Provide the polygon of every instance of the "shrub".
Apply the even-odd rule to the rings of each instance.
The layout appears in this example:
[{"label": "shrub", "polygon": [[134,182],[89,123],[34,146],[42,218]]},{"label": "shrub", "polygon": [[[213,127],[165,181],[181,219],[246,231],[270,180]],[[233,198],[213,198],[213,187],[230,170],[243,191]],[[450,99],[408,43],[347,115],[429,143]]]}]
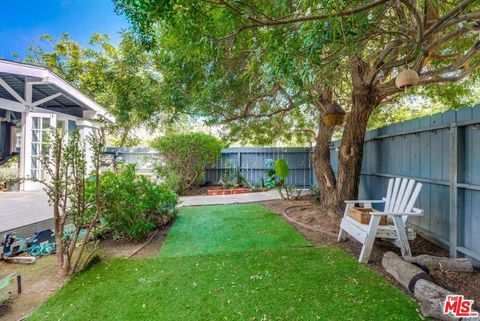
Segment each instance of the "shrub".
[{"label": "shrub", "polygon": [[18,157],[13,157],[0,167],[0,189],[4,188],[8,189],[12,187],[16,184],[20,182],[19,172],[15,165],[18,161]]},{"label": "shrub", "polygon": [[[152,182],[145,176],[137,176],[134,164],[129,164],[118,172],[107,172],[102,174],[99,194],[102,204],[100,209],[102,220],[106,225],[106,230],[112,234],[114,239],[119,239],[124,238],[136,240],[141,240],[151,231],[157,226],[162,224],[165,217],[174,215],[178,197],[172,190],[165,186],[159,185]],[[95,191],[92,184],[89,184],[88,195],[89,199],[93,200],[95,196]]]},{"label": "shrub", "polygon": [[171,187],[176,187],[179,194],[184,194],[200,182],[204,178],[206,166],[214,164],[219,157],[224,144],[216,138],[210,135],[202,133],[169,133],[154,140],[150,145],[159,152],[161,163],[157,168],[158,174],[163,178],[165,182],[169,182]]},{"label": "shrub", "polygon": [[0,167],[0,189],[3,185],[4,188],[8,188],[13,185],[19,182],[20,181],[18,172],[19,171],[14,168],[8,167]]}]

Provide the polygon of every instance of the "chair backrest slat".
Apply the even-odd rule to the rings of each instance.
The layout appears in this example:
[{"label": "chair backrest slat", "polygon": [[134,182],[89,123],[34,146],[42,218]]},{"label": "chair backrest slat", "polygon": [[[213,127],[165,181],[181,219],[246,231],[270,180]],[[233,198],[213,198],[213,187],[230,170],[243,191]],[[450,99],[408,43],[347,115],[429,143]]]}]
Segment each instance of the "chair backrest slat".
[{"label": "chair backrest slat", "polygon": [[405,190],[402,197],[401,201],[397,202],[398,203],[398,207],[395,208],[396,213],[397,212],[401,212],[405,211],[406,206],[411,196],[414,186],[415,182],[413,179],[409,179]]},{"label": "chair backrest slat", "polygon": [[406,187],[407,187],[408,179],[404,178],[401,180],[401,184],[399,189],[398,192],[395,203],[393,207],[393,211],[396,212],[397,212],[403,199]]},{"label": "chair backrest slat", "polygon": [[[412,179],[396,177],[397,178],[390,178],[388,181],[387,193],[385,199],[385,203],[384,212],[395,212],[406,213],[411,212],[420,193],[423,184],[417,182]],[[405,223],[408,218],[408,215],[404,215],[402,218]]]},{"label": "chair backrest slat", "polygon": [[393,190],[391,195],[389,205],[387,209],[386,207],[386,211],[391,212],[392,212],[395,205],[396,200],[398,195],[398,191],[400,186],[401,178],[395,178]]},{"label": "chair backrest slat", "polygon": [[390,178],[388,182],[387,193],[385,199],[385,204],[384,211],[388,211],[389,205],[390,207],[390,202],[392,194],[394,182],[395,179],[394,178]]},{"label": "chair backrest slat", "polygon": [[[422,186],[422,184],[421,183],[417,183],[413,192],[408,202],[404,211],[405,212],[411,212],[420,193]],[[406,214],[404,217],[403,215],[403,220],[405,223],[408,217]]]}]

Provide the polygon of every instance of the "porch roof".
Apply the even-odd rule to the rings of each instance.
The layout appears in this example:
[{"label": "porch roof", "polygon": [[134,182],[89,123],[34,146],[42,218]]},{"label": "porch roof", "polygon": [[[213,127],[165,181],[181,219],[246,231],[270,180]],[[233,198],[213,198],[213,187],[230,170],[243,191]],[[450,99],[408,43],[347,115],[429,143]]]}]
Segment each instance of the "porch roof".
[{"label": "porch roof", "polygon": [[46,110],[63,113],[83,118],[85,118],[85,112],[90,112],[89,118],[103,118],[113,123],[114,117],[107,112],[104,108],[82,92],[47,68],[29,64],[0,59],[0,108],[4,108],[15,111],[22,112],[29,108],[30,111],[37,110]]}]

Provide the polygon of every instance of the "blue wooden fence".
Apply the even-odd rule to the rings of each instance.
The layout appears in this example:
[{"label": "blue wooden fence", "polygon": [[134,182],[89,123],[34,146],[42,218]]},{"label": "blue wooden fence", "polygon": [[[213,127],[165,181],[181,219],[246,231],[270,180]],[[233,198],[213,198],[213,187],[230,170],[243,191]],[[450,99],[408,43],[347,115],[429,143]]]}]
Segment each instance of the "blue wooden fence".
[{"label": "blue wooden fence", "polygon": [[[426,236],[450,247],[452,257],[461,252],[480,261],[480,106],[437,114],[392,125],[367,132],[366,137],[359,198],[376,199],[385,196],[387,182],[390,177],[401,176],[416,179],[424,184],[417,206],[425,211],[425,216],[409,221]],[[288,162],[291,172],[288,182],[302,188],[309,188],[315,181],[311,160],[311,148],[234,147],[223,150],[221,158],[215,166],[206,169],[205,181],[216,184],[231,164],[240,168],[244,176],[253,184],[258,183],[265,174],[265,163],[267,159],[284,158]],[[138,149],[130,151],[128,149],[117,151],[118,155],[130,162],[140,159],[151,158],[154,154],[150,149]],[[332,142],[331,158],[335,169],[337,165],[337,152],[341,141]],[[144,164],[152,164],[148,161],[140,161],[142,171],[147,173],[150,169]]]},{"label": "blue wooden fence", "polygon": [[283,158],[289,163],[289,176],[287,179],[287,184],[292,184],[302,188],[309,188],[312,184],[312,176],[313,174],[310,155],[311,149],[307,147],[293,148],[255,147],[231,147],[223,150],[220,159],[214,167],[210,167],[206,169],[205,181],[214,184],[218,183],[220,179],[232,165],[239,168],[246,179],[252,184],[256,184],[260,182],[262,178],[266,180],[266,161],[269,159],[275,159]]},{"label": "blue wooden fence", "polygon": [[[425,235],[450,247],[451,256],[456,256],[459,251],[480,261],[480,105],[472,108],[465,108],[407,121],[369,131],[366,136],[359,198],[376,199],[384,196],[388,179],[395,176],[410,177],[424,184],[417,206],[425,211],[425,215],[409,221]],[[337,152],[341,142],[333,143],[331,156],[333,164],[337,166]]]}]

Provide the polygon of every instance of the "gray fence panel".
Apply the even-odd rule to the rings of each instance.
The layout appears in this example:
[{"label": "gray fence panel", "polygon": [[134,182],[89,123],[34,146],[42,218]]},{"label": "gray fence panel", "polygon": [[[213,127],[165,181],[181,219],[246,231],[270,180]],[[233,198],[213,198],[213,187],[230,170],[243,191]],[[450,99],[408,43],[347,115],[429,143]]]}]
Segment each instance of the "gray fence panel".
[{"label": "gray fence panel", "polygon": [[[472,108],[465,108],[455,111],[450,111],[383,127],[367,133],[366,138],[360,185],[359,198],[380,198],[384,196],[388,179],[394,176],[410,177],[422,182],[423,188],[416,206],[425,210],[425,216],[412,219],[410,223],[417,227],[427,235],[445,244],[455,244],[455,235],[450,233],[450,227],[457,228],[456,246],[451,251],[452,253],[461,252],[480,260],[480,105]],[[451,126],[458,129],[457,151],[457,168],[450,168],[455,164],[451,157]],[[451,207],[453,196],[450,190],[451,183],[457,186],[458,205],[455,209]],[[335,166],[337,162],[336,143],[332,147],[332,158]],[[451,170],[457,171],[457,181],[452,181]],[[451,221],[456,215],[457,221]]]},{"label": "gray fence panel", "polygon": [[266,180],[266,161],[269,159],[275,159],[283,158],[288,162],[290,170],[290,174],[287,180],[287,184],[292,184],[302,188],[309,188],[312,183],[312,170],[310,152],[311,148],[293,148],[253,147],[231,147],[223,150],[220,158],[216,165],[206,169],[205,182],[217,184],[225,173],[231,164],[239,168],[244,176],[251,184],[258,184],[262,179]]}]

